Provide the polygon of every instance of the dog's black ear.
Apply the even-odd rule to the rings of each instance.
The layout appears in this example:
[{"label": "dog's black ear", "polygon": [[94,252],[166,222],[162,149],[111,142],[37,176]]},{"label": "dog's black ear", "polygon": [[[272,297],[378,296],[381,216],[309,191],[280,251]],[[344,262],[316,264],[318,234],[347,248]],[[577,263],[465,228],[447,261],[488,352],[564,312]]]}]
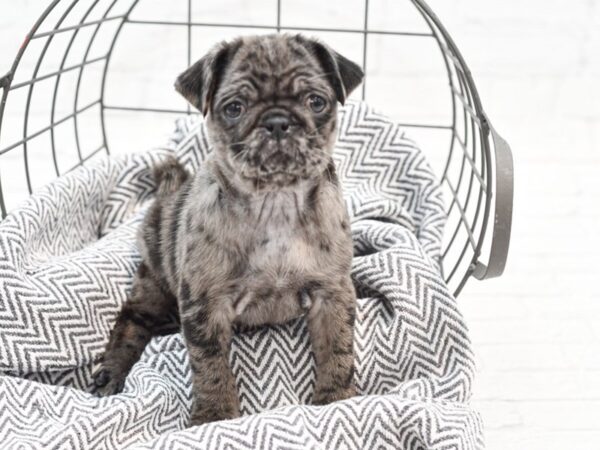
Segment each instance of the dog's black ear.
[{"label": "dog's black ear", "polygon": [[307,47],[319,62],[325,72],[328,76],[338,100],[343,105],[347,98],[356,87],[360,84],[364,77],[364,73],[360,66],[333,50],[326,45],[316,40],[307,39],[298,34],[297,40]]},{"label": "dog's black ear", "polygon": [[214,95],[218,87],[221,78],[232,56],[232,52],[233,48],[231,44],[223,42],[216,46],[208,53],[178,76],[175,83],[175,89],[205,116],[209,112]]}]

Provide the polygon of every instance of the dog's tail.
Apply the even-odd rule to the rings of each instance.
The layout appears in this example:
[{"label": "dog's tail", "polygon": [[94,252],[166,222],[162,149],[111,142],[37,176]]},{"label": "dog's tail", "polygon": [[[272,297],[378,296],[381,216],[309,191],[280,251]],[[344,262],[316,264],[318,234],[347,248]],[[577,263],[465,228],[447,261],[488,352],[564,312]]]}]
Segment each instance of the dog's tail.
[{"label": "dog's tail", "polygon": [[188,172],[185,169],[174,156],[169,156],[153,169],[153,175],[157,188],[157,196],[160,198],[167,196],[177,191],[182,186],[189,176]]}]

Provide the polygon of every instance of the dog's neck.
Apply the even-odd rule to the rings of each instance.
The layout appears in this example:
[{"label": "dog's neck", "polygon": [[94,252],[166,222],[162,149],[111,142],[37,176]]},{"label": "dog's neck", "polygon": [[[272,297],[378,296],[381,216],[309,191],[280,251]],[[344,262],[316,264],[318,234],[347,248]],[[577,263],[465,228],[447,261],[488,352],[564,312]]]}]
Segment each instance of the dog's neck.
[{"label": "dog's neck", "polygon": [[219,193],[223,202],[224,211],[229,211],[245,221],[249,227],[260,233],[273,227],[278,228],[289,228],[290,233],[298,227],[302,228],[315,217],[314,213],[321,191],[331,177],[330,169],[325,171],[319,176],[307,179],[302,179],[293,184],[281,187],[269,186],[259,189],[249,189],[239,186],[236,182],[236,176],[231,170],[223,167],[218,158],[211,158],[207,163],[207,168],[213,175],[215,180],[219,187]]}]

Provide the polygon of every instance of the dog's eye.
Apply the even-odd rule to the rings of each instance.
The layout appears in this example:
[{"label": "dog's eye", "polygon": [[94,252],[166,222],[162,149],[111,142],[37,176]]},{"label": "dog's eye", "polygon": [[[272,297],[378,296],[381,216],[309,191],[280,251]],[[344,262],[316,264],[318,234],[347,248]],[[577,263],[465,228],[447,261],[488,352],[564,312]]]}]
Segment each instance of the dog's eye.
[{"label": "dog's eye", "polygon": [[244,107],[243,106],[241,102],[237,101],[232,101],[224,106],[223,110],[226,116],[231,119],[235,119],[240,117],[243,112]]},{"label": "dog's eye", "polygon": [[314,94],[309,96],[308,100],[308,104],[310,108],[311,108],[313,112],[318,113],[322,112],[325,109],[326,105],[326,100],[322,97]]}]

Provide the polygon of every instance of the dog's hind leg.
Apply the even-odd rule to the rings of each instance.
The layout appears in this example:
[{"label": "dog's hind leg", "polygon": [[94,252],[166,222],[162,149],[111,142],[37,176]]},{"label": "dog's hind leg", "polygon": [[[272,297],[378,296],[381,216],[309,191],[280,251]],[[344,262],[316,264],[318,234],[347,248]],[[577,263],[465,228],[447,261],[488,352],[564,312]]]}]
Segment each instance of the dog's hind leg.
[{"label": "dog's hind leg", "polygon": [[94,380],[99,395],[111,395],[121,391],[127,376],[134,363],[138,361],[146,345],[153,335],[159,334],[168,320],[173,318],[177,311],[177,303],[175,297],[164,291],[153,277],[143,261],[139,266],[135,279],[130,298],[126,302],[117,318],[99,368],[94,375]]}]

